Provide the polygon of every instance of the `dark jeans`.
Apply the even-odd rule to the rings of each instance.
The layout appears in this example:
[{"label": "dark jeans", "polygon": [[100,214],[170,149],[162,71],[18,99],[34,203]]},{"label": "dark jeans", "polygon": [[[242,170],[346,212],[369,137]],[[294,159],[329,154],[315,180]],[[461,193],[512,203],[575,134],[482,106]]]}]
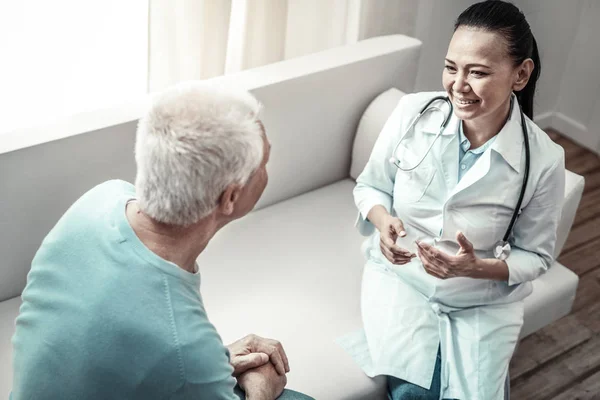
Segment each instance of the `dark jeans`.
[{"label": "dark jeans", "polygon": [[387,381],[388,385],[388,400],[438,400],[440,395],[441,387],[441,353],[439,349],[438,352],[431,388],[429,390],[395,377],[389,376]]},{"label": "dark jeans", "polygon": [[[421,387],[392,376],[388,376],[388,400],[438,400],[441,388],[441,352],[439,349],[438,352],[432,383],[430,390],[425,389]],[[510,400],[510,380],[507,374],[505,385],[505,400]]]}]

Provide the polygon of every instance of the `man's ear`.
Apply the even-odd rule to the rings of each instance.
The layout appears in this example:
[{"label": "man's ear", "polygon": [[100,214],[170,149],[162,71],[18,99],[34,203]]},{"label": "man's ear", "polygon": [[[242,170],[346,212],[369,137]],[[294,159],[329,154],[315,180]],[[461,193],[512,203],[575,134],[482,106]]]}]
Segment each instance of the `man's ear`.
[{"label": "man's ear", "polygon": [[524,60],[517,70],[517,74],[516,79],[513,85],[513,90],[518,91],[522,90],[527,84],[530,78],[535,66],[533,60],[530,58]]},{"label": "man's ear", "polygon": [[225,189],[222,194],[220,198],[218,207],[221,214],[229,216],[232,215],[235,209],[235,206],[241,195],[242,189],[241,185],[235,184],[229,184]]}]

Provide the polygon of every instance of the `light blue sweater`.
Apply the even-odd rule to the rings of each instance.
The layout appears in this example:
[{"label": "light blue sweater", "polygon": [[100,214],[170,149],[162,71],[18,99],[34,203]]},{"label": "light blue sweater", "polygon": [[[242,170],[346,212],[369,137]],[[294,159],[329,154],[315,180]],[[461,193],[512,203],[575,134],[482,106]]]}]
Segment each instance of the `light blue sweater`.
[{"label": "light blue sweater", "polygon": [[126,202],[135,197],[134,186],[122,181],[109,181],[94,188],[80,198],[65,214],[44,240],[32,263],[13,339],[14,363],[13,400],[46,399],[76,400],[117,399],[236,399],[229,355],[213,325],[208,320],[199,290],[200,275],[189,273],[153,253],[144,246],[130,226],[125,214]]}]

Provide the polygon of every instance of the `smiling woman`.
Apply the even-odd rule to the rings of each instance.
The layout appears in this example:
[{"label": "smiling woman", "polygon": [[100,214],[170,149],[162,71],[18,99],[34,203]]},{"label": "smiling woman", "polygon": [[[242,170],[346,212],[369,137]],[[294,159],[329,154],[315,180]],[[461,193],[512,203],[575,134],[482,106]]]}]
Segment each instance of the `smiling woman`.
[{"label": "smiling woman", "polygon": [[[539,58],[533,34],[522,12],[512,4],[497,0],[488,0],[471,6],[459,16],[447,52],[442,83],[453,109],[451,117],[435,137],[440,140],[428,144],[432,136],[427,128],[437,116],[422,112],[433,99],[445,99],[444,93],[417,93],[403,96],[379,136],[364,171],[358,176],[354,196],[359,213],[358,226],[360,233],[372,234],[363,249],[367,257],[362,286],[362,316],[370,358],[362,356],[359,362],[369,376],[387,375],[389,399],[503,399],[508,393],[505,387],[509,363],[523,323],[523,301],[532,291],[532,281],[545,272],[553,261],[562,198],[564,194],[564,153],[531,119],[535,84],[539,75]],[[498,254],[495,244],[508,226],[502,241],[513,249]],[[411,159],[416,154],[425,154],[417,164]],[[422,125],[411,122],[420,117]],[[404,135],[413,124],[413,133]],[[536,163],[529,163],[529,152]],[[406,163],[415,168],[403,168]]]},{"label": "smiling woman", "polygon": [[443,86],[454,105],[456,114],[463,122],[462,129],[471,141],[471,148],[478,148],[498,133],[506,121],[510,106],[511,92],[516,92],[524,113],[532,119],[533,109],[533,96],[540,69],[540,63],[534,38],[531,33],[521,41],[530,43],[528,47],[514,44],[517,33],[505,28],[494,30],[484,24],[491,22],[489,18],[466,15],[458,18],[456,29],[448,49],[443,76]]}]

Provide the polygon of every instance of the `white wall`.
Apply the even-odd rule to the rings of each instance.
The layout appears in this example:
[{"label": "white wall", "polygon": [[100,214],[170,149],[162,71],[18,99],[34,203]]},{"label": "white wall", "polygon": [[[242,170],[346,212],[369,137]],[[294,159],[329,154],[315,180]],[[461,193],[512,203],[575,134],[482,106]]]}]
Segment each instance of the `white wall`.
[{"label": "white wall", "polygon": [[[542,117],[552,114],[556,109],[558,103],[562,79],[566,67],[570,49],[577,32],[582,1],[578,0],[565,1],[561,0],[521,0],[516,3],[525,14],[538,44],[541,61],[541,75],[537,90],[534,108],[535,116]],[[543,125],[547,124],[545,120],[539,123]]]},{"label": "white wall", "polygon": [[583,145],[600,152],[600,130],[598,114],[600,110],[600,29],[598,23],[600,19],[600,1],[594,0],[583,0],[580,7],[578,28],[567,57],[565,70],[562,77],[554,124],[557,129]]},{"label": "white wall", "polygon": [[453,33],[455,21],[461,12],[471,5],[478,2],[478,0],[423,0],[419,2],[419,7],[416,25],[415,37],[423,42],[416,85],[416,90],[421,91],[438,90],[442,90],[442,74],[447,48]]}]

